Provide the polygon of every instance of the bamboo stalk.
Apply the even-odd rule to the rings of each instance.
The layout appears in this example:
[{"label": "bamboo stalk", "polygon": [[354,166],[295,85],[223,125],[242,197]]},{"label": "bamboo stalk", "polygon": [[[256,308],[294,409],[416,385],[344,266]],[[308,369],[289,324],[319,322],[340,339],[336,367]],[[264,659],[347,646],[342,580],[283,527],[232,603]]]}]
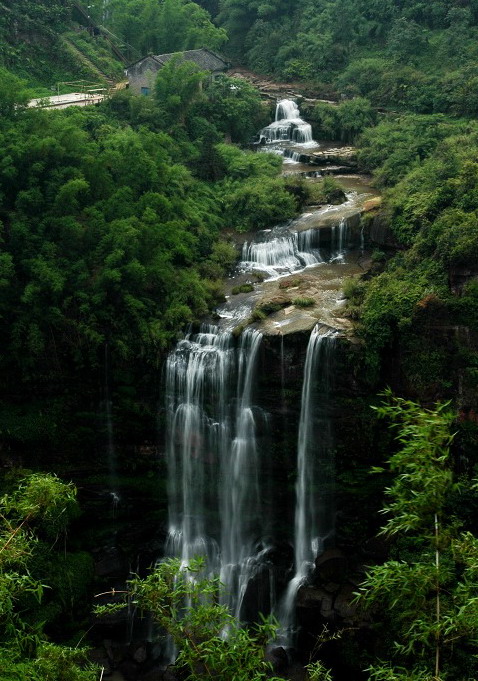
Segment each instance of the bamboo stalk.
[{"label": "bamboo stalk", "polygon": [[439,677],[440,667],[440,621],[441,615],[440,592],[439,570],[440,564],[439,543],[438,545],[439,533],[438,515],[436,512],[434,517],[435,523],[435,553],[436,577],[436,631],[435,640],[436,638],[435,647],[435,677],[436,681],[440,681]]}]

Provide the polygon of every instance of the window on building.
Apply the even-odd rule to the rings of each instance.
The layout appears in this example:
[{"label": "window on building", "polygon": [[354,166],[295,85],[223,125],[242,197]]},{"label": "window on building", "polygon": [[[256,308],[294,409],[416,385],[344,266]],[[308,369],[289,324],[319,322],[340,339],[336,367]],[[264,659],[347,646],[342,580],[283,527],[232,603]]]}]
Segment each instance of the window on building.
[{"label": "window on building", "polygon": [[148,87],[141,87],[141,94],[144,95],[149,95],[150,93],[150,88]]}]

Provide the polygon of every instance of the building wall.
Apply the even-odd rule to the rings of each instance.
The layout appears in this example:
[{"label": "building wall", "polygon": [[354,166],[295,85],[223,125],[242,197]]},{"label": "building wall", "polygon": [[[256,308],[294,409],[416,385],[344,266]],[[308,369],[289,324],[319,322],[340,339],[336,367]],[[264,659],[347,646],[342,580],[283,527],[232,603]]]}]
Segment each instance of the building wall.
[{"label": "building wall", "polygon": [[[126,69],[126,74],[129,81],[129,89],[135,94],[148,94],[152,93],[158,71],[163,66],[151,57],[146,58],[131,66]],[[212,72],[210,78],[213,80],[224,72],[226,68]]]},{"label": "building wall", "polygon": [[126,72],[129,82],[129,89],[135,94],[149,94],[153,90],[155,81],[160,65],[154,60],[149,57],[129,67]]}]

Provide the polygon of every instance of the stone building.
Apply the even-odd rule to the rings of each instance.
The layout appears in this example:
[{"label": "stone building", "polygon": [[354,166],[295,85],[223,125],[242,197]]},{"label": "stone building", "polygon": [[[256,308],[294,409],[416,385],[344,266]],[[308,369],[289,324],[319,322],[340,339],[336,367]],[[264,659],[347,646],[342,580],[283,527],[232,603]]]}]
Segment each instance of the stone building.
[{"label": "stone building", "polygon": [[229,65],[225,60],[211,50],[204,48],[176,53],[172,53],[159,55],[149,55],[140,59],[126,68],[125,73],[129,82],[129,87],[132,92],[136,94],[149,94],[153,87],[158,71],[172,58],[179,55],[183,61],[193,61],[201,70],[209,72],[213,79],[226,71]]}]

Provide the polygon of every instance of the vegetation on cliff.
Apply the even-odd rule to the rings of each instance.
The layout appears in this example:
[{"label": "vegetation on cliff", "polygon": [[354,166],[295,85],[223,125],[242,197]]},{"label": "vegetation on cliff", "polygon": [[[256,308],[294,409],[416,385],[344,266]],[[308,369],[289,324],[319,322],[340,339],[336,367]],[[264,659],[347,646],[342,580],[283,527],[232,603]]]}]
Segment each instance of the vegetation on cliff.
[{"label": "vegetation on cliff", "polygon": [[[87,590],[92,570],[91,559],[87,554],[67,553],[62,543],[69,523],[78,513],[75,488],[52,475],[30,474],[19,481],[2,481],[2,496],[0,500],[0,641],[1,677],[3,681],[26,679],[30,681],[94,681],[97,677],[96,670],[88,663],[85,649],[76,647],[58,646],[48,641],[47,631],[53,632],[56,617],[62,616],[63,635],[77,635],[77,630],[67,631],[65,613],[77,610],[81,601],[89,597]],[[78,564],[85,560],[89,563],[88,578],[81,581]]]},{"label": "vegetation on cliff", "polygon": [[[162,98],[141,98],[122,93],[100,108],[47,111],[21,108],[15,81],[4,93],[2,107],[6,114],[1,123],[0,217],[2,226],[1,283],[2,392],[7,397],[0,426],[8,442],[43,441],[65,445],[76,431],[69,420],[91,411],[85,406],[98,389],[107,364],[113,372],[125,370],[132,358],[142,366],[156,367],[161,353],[184,325],[203,316],[221,297],[221,280],[235,259],[235,250],[222,235],[223,230],[266,226],[294,215],[298,205],[278,175],[281,160],[272,156],[247,153],[221,143],[224,132],[239,140],[258,124],[263,112],[257,95],[249,86],[230,88],[227,80],[204,92],[197,87],[201,74],[171,64],[162,71],[157,86]],[[68,386],[78,382],[81,374],[81,389],[72,394]]]},{"label": "vegetation on cliff", "polygon": [[74,3],[70,0],[35,1],[31,0],[3,0],[0,15],[0,66],[26,80],[36,94],[48,96],[52,94],[51,88],[56,89],[57,82],[86,80],[105,83],[107,79],[119,80],[122,76],[122,63],[112,51],[108,41],[101,35],[93,36],[89,26],[75,22],[72,18],[72,11]]},{"label": "vegetation on cliff", "polygon": [[[385,401],[377,410],[379,417],[388,419],[396,432],[397,449],[386,463],[391,483],[386,489],[387,504],[382,512],[387,519],[380,534],[391,541],[390,558],[385,564],[371,566],[356,598],[361,605],[374,610],[374,617],[381,622],[382,634],[371,657],[370,678],[374,681],[420,679],[462,678],[463,670],[470,676],[476,675],[474,662],[478,624],[476,613],[476,560],[478,553],[478,541],[459,515],[459,509],[453,504],[463,487],[454,475],[450,448],[453,441],[454,413],[448,409],[449,405],[439,405],[429,410],[401,398],[394,398],[388,390]],[[374,473],[384,473],[386,469],[376,468]],[[388,662],[377,664],[377,658]]]}]

